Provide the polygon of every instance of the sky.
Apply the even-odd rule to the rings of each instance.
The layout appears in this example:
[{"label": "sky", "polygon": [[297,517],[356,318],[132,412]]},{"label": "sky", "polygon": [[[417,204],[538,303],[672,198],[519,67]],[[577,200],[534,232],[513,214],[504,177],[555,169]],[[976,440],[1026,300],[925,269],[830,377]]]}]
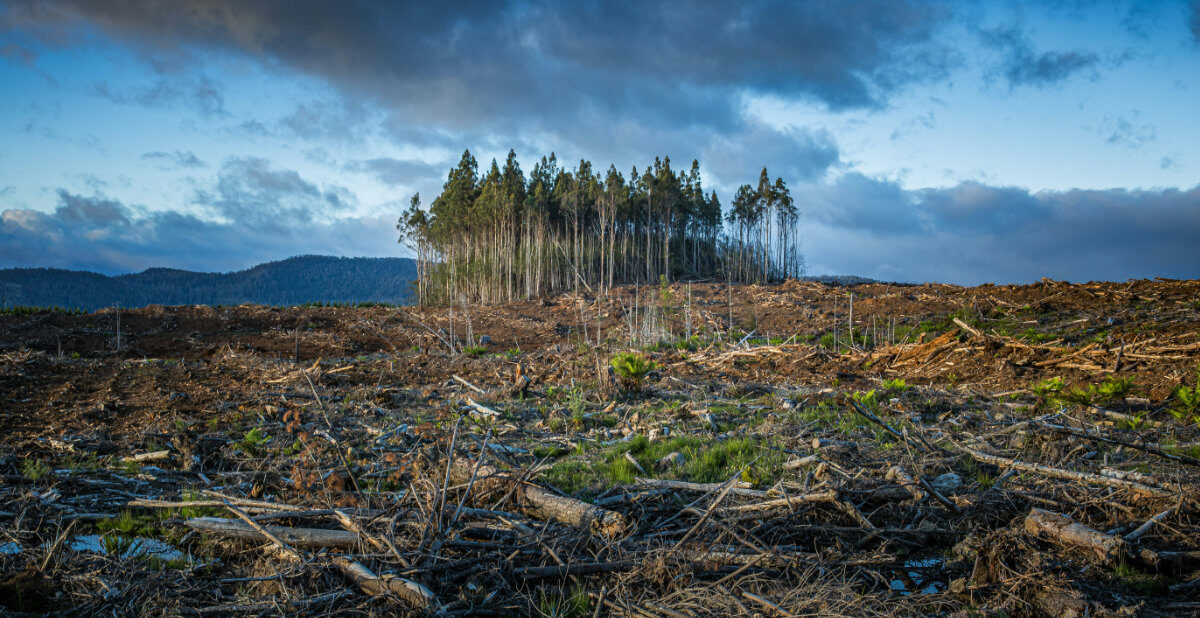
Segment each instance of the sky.
[{"label": "sky", "polygon": [[116,274],[158,267],[225,272],[295,255],[406,256],[393,226],[415,191],[429,203],[465,148],[485,164],[514,149],[527,172],[543,154],[626,170],[668,155],[679,168],[698,158],[705,182],[727,205],[737,185],[755,182],[762,167],[788,181],[800,212],[803,243],[810,274],[850,274],[893,281],[960,283],[1200,277],[1200,0],[1119,1],[639,2],[488,1],[447,3],[196,0],[0,0],[0,267],[56,267]]}]

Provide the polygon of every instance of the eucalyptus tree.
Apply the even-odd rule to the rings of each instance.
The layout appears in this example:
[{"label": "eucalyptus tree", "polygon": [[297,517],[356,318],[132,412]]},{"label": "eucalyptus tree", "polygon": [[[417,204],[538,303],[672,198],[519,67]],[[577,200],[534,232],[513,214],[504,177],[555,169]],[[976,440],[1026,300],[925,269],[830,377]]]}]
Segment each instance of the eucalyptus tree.
[{"label": "eucalyptus tree", "polygon": [[627,177],[610,165],[604,174],[597,173],[591,162],[581,159],[575,169],[561,168],[554,153],[537,161],[526,177],[511,149],[502,166],[494,159],[481,177],[476,159],[466,150],[426,213],[416,194],[396,225],[402,240],[418,257],[418,298],[422,303],[451,302],[463,297],[476,302],[496,302],[535,297],[583,286],[604,292],[617,285],[679,278],[760,281],[798,275],[804,263],[798,258],[797,213],[786,184],[780,177],[772,182],[764,167],[757,186],[743,185],[735,193],[728,216],[723,220],[721,203],[715,192],[705,193],[697,159],[686,172],[674,170],[666,156],[641,169],[633,167]]}]

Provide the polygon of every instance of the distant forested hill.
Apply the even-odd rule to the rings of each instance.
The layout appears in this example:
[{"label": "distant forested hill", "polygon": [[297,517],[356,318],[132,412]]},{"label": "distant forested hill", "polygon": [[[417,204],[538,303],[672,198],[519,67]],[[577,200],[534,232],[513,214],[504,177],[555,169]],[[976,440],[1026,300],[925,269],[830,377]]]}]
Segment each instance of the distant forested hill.
[{"label": "distant forested hill", "polygon": [[301,256],[259,265],[247,270],[228,273],[204,273],[154,267],[140,273],[112,277],[90,272],[40,268],[34,269],[21,268],[0,270],[0,307],[23,306],[53,306],[90,310],[119,304],[124,307],[137,307],[149,304],[179,305],[184,304],[205,304],[209,305],[251,303],[278,305],[292,305],[310,302],[407,302],[416,276],[415,262],[408,258],[350,258],[319,256]]}]

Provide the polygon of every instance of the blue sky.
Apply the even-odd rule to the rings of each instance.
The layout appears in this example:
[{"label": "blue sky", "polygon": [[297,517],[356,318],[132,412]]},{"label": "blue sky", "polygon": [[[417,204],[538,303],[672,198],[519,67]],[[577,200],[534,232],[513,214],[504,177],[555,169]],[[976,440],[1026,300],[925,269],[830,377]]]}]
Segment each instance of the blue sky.
[{"label": "blue sky", "polygon": [[49,266],[117,273],[159,266],[225,271],[302,253],[403,256],[392,226],[413,191],[430,200],[465,147],[485,161],[515,148],[527,171],[546,152],[625,170],[665,154],[682,163],[698,157],[707,183],[727,203],[733,187],[754,180],[763,164],[789,181],[801,210],[810,271],[910,281],[1023,282],[1044,276],[1075,280],[1200,275],[1200,2],[1124,2],[557,3],[483,2],[447,8],[398,3],[0,1],[0,267]]}]

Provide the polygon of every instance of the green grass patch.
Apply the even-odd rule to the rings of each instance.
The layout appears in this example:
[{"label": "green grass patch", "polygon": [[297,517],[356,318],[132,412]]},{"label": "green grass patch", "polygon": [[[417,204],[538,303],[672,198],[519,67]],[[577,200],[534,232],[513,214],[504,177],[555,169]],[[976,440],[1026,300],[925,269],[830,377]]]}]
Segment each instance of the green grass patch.
[{"label": "green grass patch", "polygon": [[[642,435],[627,442],[584,454],[555,464],[543,476],[544,481],[567,493],[598,492],[620,484],[629,484],[642,474],[625,456],[627,452],[646,471],[646,475],[705,483],[726,481],[744,467],[741,480],[757,484],[768,484],[780,477],[785,454],[762,441],[748,438],[707,442],[692,436],[673,437],[651,443]],[[658,474],[654,467],[655,463],[674,451],[684,455],[685,463],[681,468],[672,468]]]}]

